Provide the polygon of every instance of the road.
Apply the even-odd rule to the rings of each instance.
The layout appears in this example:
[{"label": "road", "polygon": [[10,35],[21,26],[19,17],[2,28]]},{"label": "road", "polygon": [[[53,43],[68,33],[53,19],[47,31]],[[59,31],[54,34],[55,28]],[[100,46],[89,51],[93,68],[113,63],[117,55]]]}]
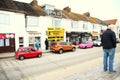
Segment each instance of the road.
[{"label": "road", "polygon": [[[49,72],[55,71],[59,69],[65,69],[71,66],[80,64],[91,61],[95,59],[100,58],[102,55],[102,47],[92,47],[94,48],[84,49],[77,49],[76,52],[66,52],[62,54],[51,53],[47,53],[43,54],[44,55],[40,58],[34,58],[26,59],[22,61],[19,60],[13,57],[14,58],[2,59],[0,61],[0,80],[20,80],[22,78],[30,77],[36,75],[42,75]],[[119,53],[120,51],[120,44],[118,44],[118,46],[116,50],[116,53]],[[58,72],[57,74],[59,74]]]}]

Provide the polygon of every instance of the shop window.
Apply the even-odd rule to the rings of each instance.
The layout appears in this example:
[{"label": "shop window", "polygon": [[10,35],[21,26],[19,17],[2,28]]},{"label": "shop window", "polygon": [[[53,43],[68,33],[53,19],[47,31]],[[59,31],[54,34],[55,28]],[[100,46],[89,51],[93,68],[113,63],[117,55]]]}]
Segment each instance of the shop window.
[{"label": "shop window", "polygon": [[35,37],[31,36],[29,38],[29,46],[34,46],[34,38]]},{"label": "shop window", "polygon": [[4,39],[0,39],[0,47],[4,47]]},{"label": "shop window", "polygon": [[41,48],[41,44],[40,37],[35,37],[35,40],[38,40],[40,44],[40,46]]},{"label": "shop window", "polygon": [[24,45],[24,41],[23,37],[19,37],[19,47],[25,46]]},{"label": "shop window", "polygon": [[6,38],[8,39],[5,39],[5,44],[6,46],[10,46],[10,39]]}]

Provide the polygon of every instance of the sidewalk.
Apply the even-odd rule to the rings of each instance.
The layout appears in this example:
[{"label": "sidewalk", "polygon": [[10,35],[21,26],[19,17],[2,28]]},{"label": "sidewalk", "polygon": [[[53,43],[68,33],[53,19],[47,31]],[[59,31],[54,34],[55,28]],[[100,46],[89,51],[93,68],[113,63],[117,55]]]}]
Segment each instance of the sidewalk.
[{"label": "sidewalk", "polygon": [[[15,56],[15,52],[8,52],[6,53],[0,53],[0,59],[9,58],[14,57]],[[48,51],[50,50],[42,50],[43,54],[46,53],[50,52]]]}]

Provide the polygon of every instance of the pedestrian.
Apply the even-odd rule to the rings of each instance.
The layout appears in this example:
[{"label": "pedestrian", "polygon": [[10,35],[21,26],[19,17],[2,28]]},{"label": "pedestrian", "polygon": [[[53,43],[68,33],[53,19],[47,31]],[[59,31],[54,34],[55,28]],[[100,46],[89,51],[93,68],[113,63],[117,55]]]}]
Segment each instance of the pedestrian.
[{"label": "pedestrian", "polygon": [[102,34],[101,39],[103,50],[104,55],[103,58],[103,63],[104,71],[105,71],[109,70],[110,73],[115,72],[116,72],[113,68],[114,58],[116,46],[116,36],[114,31],[113,30],[114,26],[112,25],[108,25],[108,27],[106,31]]},{"label": "pedestrian", "polygon": [[48,39],[46,37],[45,44],[45,49],[48,50],[49,44]]},{"label": "pedestrian", "polygon": [[36,49],[39,50],[40,44],[38,40],[36,40],[35,45]]}]

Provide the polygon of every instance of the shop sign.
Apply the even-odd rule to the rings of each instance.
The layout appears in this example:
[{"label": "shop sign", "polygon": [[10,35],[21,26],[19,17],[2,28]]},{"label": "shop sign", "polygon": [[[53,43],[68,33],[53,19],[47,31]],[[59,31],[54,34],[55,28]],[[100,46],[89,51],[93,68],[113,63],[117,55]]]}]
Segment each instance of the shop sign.
[{"label": "shop sign", "polygon": [[0,38],[4,39],[9,38],[14,38],[15,36],[15,34],[13,33],[5,33],[7,34],[3,33],[5,34],[1,33],[0,34]]}]

